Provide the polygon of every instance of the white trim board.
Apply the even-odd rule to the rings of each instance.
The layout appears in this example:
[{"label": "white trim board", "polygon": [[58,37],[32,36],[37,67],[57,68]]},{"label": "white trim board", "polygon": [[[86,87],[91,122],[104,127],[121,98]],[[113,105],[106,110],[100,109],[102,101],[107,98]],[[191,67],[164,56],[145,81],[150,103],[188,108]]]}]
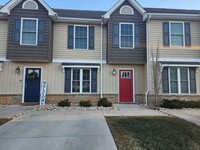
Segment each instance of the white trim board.
[{"label": "white trim board", "polygon": [[[101,60],[76,60],[62,59],[53,59],[53,62],[58,63],[83,63],[96,64],[100,64],[101,62]],[[103,62],[103,64],[106,64],[107,63],[105,59]]]},{"label": "white trim board", "polygon": [[[158,58],[158,61],[161,62],[200,62],[200,59],[196,58]],[[153,61],[152,57],[150,60],[151,61]],[[154,60],[155,62],[155,59]]]},{"label": "white trim board", "polygon": [[[104,18],[109,19],[111,14],[121,5],[122,5],[125,0],[119,0],[105,15],[103,15]],[[136,9],[137,9],[138,12],[142,15],[144,15],[146,12],[139,3],[134,0],[128,0],[131,5]]]},{"label": "white trim board", "polygon": [[0,61],[9,61],[11,60],[7,60],[6,58],[0,58]]}]

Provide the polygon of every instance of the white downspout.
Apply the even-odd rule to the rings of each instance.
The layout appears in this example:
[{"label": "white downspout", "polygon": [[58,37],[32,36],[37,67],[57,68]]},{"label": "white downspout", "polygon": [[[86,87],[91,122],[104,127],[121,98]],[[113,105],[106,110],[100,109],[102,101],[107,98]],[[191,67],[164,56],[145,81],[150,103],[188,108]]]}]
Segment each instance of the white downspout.
[{"label": "white downspout", "polygon": [[147,107],[148,103],[148,95],[150,91],[150,76],[151,78],[150,73],[150,65],[149,67],[150,63],[149,62],[150,58],[150,54],[149,43],[149,39],[150,29],[149,22],[151,18],[151,14],[150,14],[146,23],[146,27],[147,37],[146,35],[147,43],[147,90],[145,94],[145,104]]},{"label": "white downspout", "polygon": [[101,21],[101,67],[100,65],[101,71],[100,70],[101,74],[100,77],[101,75],[100,84],[100,90],[101,98],[103,98],[103,90],[102,92],[103,86],[103,21]]}]

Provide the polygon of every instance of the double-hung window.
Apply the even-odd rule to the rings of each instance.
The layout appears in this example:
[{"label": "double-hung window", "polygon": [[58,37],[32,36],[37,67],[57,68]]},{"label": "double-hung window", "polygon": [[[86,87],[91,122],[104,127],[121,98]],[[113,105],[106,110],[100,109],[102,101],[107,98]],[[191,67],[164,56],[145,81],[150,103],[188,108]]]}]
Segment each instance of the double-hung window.
[{"label": "double-hung window", "polygon": [[184,38],[185,37],[184,33],[185,35],[184,30],[184,23],[174,22],[170,22],[170,31],[171,35],[170,36],[171,46],[185,46],[185,43]]},{"label": "double-hung window", "polygon": [[75,44],[73,45],[75,45],[75,49],[88,49],[88,27],[86,26],[75,26],[75,41],[74,39]]},{"label": "double-hung window", "polygon": [[90,93],[91,91],[91,69],[72,69],[72,93]]},{"label": "double-hung window", "polygon": [[163,93],[176,94],[195,94],[196,92],[196,81],[195,68],[191,68],[181,67],[180,68],[174,67],[165,67],[163,71],[163,77],[162,75],[163,83]]},{"label": "double-hung window", "polygon": [[21,45],[37,45],[37,41],[38,29],[38,19],[34,19],[22,18],[21,23],[21,39],[20,41]]},{"label": "double-hung window", "polygon": [[120,32],[119,36],[120,42],[120,48],[132,48],[130,49],[134,48],[134,24],[132,23],[120,23]]}]

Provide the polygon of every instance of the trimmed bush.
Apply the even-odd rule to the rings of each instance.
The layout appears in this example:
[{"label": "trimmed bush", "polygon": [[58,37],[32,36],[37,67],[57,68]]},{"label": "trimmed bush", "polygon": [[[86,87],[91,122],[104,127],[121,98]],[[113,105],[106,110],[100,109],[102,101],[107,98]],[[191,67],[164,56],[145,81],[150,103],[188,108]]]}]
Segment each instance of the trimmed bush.
[{"label": "trimmed bush", "polygon": [[79,104],[80,106],[87,107],[91,107],[92,105],[90,101],[80,101]]},{"label": "trimmed bush", "polygon": [[162,103],[161,107],[173,109],[177,109],[188,108],[200,108],[200,101],[183,101],[176,99],[172,100],[164,99],[163,101],[163,105]]},{"label": "trimmed bush", "polygon": [[67,99],[65,100],[64,100],[58,103],[58,106],[63,107],[67,107],[71,106],[71,101],[70,103],[68,99]]},{"label": "trimmed bush", "polygon": [[98,101],[97,105],[99,106],[108,107],[113,107],[111,106],[113,105],[111,101],[110,103],[107,98],[102,98]]}]

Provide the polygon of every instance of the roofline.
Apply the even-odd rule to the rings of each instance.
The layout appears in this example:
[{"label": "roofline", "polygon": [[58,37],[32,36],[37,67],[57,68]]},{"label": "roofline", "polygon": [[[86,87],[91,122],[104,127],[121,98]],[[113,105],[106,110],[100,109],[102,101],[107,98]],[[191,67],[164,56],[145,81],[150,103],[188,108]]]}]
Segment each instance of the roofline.
[{"label": "roofline", "polygon": [[[103,15],[104,18],[109,19],[111,14],[126,0],[119,0],[114,6],[109,9],[107,13]],[[137,1],[133,0],[128,0],[132,6],[136,6],[134,7],[142,14],[140,15],[144,15],[146,12],[143,8]]]},{"label": "roofline", "polygon": [[160,16],[167,16],[165,15],[170,16],[189,16],[196,17],[200,17],[200,14],[185,14],[181,13],[183,14],[175,13],[146,13],[153,16],[155,15]]},{"label": "roofline", "polygon": [[94,19],[82,18],[78,18],[64,17],[58,17],[58,19],[54,21],[57,22],[70,22],[85,23],[90,23],[99,24],[103,21],[100,19]]},{"label": "roofline", "polygon": [[[12,0],[10,1],[1,8],[0,7],[0,11],[1,13],[5,13],[9,15],[10,15],[10,12],[13,8],[10,6],[15,5],[16,6],[18,4],[23,0],[18,0],[14,1],[16,0]],[[51,16],[55,16],[58,14],[54,12],[47,4],[48,3],[46,3],[42,0],[38,0],[48,11],[48,15]]]}]

